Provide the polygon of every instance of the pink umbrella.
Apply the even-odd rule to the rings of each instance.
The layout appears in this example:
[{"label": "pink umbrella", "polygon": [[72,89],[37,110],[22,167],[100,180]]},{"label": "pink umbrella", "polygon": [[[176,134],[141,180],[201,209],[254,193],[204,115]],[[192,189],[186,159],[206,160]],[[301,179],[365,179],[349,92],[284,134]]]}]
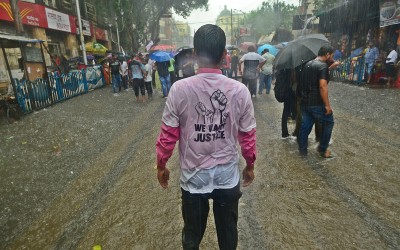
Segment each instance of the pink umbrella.
[{"label": "pink umbrella", "polygon": [[159,45],[155,45],[151,47],[150,51],[172,51],[174,48],[175,47],[171,45],[161,44],[157,44]]},{"label": "pink umbrella", "polygon": [[254,50],[258,49],[257,48],[256,44],[252,42],[244,42],[239,45],[239,49],[244,52],[248,52],[248,48],[250,47],[254,47]]}]

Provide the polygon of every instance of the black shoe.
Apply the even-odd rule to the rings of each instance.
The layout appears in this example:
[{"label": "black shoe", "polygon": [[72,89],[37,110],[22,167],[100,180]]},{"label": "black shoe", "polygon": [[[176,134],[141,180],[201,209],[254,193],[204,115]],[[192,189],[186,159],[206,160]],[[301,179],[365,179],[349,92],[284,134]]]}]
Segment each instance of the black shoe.
[{"label": "black shoe", "polygon": [[300,155],[303,156],[307,156],[307,151],[303,151],[299,150]]}]

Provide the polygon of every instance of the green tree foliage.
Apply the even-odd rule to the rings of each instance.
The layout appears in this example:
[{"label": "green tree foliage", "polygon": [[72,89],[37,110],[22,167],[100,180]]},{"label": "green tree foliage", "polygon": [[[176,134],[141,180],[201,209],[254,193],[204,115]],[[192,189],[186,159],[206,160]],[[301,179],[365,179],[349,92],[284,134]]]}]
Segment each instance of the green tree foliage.
[{"label": "green tree foliage", "polygon": [[120,14],[120,10],[124,10],[124,17],[123,24],[121,18],[118,19],[120,29],[124,28],[120,34],[121,41],[121,45],[129,50],[137,51],[139,47],[147,44],[151,40],[155,42],[159,41],[159,33],[160,29],[159,22],[164,16],[173,12],[183,17],[188,17],[193,10],[202,8],[208,10],[208,0],[121,0],[117,1],[113,0],[96,0],[98,1],[96,5],[98,15],[113,17]]},{"label": "green tree foliage", "polygon": [[261,6],[255,10],[251,11],[248,17],[248,24],[251,24],[253,28],[256,32],[256,34],[262,35],[269,34],[278,29],[287,29],[291,30],[293,19],[293,15],[297,13],[297,7],[293,5],[287,4],[283,1],[275,2],[275,0],[271,4],[271,0],[269,1],[264,1]]}]

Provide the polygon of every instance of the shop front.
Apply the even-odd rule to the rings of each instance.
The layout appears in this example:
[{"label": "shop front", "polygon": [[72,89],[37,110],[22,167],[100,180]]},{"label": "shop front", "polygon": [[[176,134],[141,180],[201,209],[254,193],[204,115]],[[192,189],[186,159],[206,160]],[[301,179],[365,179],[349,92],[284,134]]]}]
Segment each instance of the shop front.
[{"label": "shop front", "polygon": [[[370,42],[375,44],[380,47],[379,10],[379,2],[375,0],[354,0],[345,2],[339,6],[329,11],[318,13],[319,21],[319,32],[325,34],[330,41],[335,50],[334,59],[343,63],[332,72],[334,78],[343,81],[348,81],[357,83],[361,83],[366,80],[365,73],[365,67],[364,56],[365,50]],[[382,60],[380,58],[377,63]]]},{"label": "shop front", "polygon": [[[22,22],[28,35],[36,39],[39,39],[47,41],[45,44],[48,49],[50,54],[58,55],[59,56],[63,55],[70,58],[79,56],[81,52],[79,38],[79,27],[81,24],[85,40],[85,43],[90,42],[95,42],[97,37],[101,40],[107,43],[107,31],[100,28],[96,28],[96,33],[92,22],[83,19],[80,25],[77,17],[61,12],[43,5],[31,3],[30,2],[18,1]],[[12,33],[14,18],[11,11],[11,6],[9,0],[0,0],[0,30]],[[9,27],[9,30],[3,30],[8,27]],[[49,63],[46,57],[46,63]]]},{"label": "shop front", "polygon": [[[380,26],[379,40],[379,44],[381,48],[385,48],[386,56],[394,47],[399,55],[400,51],[400,2],[392,0],[380,0],[380,10],[379,14],[380,20],[379,26]],[[399,73],[400,67],[396,60],[394,67],[395,71],[394,82],[390,84],[396,88],[400,88],[400,75]],[[381,75],[383,75],[384,79],[390,77],[386,73],[391,66],[382,63],[383,66],[387,66]]]}]

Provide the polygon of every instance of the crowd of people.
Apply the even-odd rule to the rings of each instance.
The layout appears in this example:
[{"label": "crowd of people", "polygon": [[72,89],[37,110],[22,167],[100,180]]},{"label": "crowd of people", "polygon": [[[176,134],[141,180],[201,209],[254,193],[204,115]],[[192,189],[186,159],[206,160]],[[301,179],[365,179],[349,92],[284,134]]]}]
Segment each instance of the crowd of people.
[{"label": "crowd of people", "polygon": [[195,63],[192,50],[189,50],[182,54],[182,55],[176,63],[174,56],[168,61],[157,61],[150,59],[150,54],[135,53],[131,57],[119,56],[113,53],[110,59],[103,62],[103,73],[107,85],[111,85],[115,96],[119,96],[119,94],[122,90],[129,91],[130,86],[133,90],[136,98],[138,102],[145,102],[153,97],[153,92],[156,87],[156,78],[160,82],[163,98],[167,97],[171,87],[175,81],[195,75]]}]

